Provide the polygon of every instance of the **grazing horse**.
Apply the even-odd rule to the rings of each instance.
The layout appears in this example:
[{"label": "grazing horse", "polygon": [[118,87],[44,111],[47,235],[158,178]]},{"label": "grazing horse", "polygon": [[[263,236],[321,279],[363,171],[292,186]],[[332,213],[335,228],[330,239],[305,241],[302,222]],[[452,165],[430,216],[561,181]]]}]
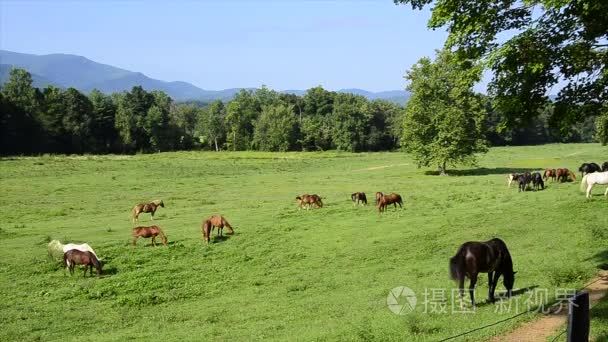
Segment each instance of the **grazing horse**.
[{"label": "grazing horse", "polygon": [[529,172],[525,172],[525,173],[519,175],[518,179],[517,179],[519,184],[518,187],[518,192],[526,191],[527,188],[532,179],[532,177],[530,173]]},{"label": "grazing horse", "polygon": [[532,179],[533,188],[535,191],[539,190],[539,186],[543,191],[544,189],[544,183],[542,177],[539,172],[534,172],[531,177]]},{"label": "grazing horse", "polygon": [[586,174],[602,171],[599,165],[595,163],[591,162],[593,163],[584,163],[580,166],[578,170],[581,172],[581,177],[582,177]]},{"label": "grazing horse", "polygon": [[351,195],[351,200],[353,201],[353,205],[357,205],[360,203],[367,205],[367,200],[366,196],[364,192],[356,192],[352,194]]},{"label": "grazing horse", "polygon": [[550,177],[552,181],[555,181],[556,179],[556,170],[554,169],[547,169],[544,171],[543,178],[544,180],[548,180]]},{"label": "grazing horse", "polygon": [[400,195],[395,193],[390,193],[392,194],[382,195],[378,201],[377,207],[380,214],[381,213],[385,211],[386,211],[386,207],[391,204],[393,204],[395,208],[398,203],[401,209],[402,208],[404,207],[402,206],[403,202],[402,199]]},{"label": "grazing horse", "polygon": [[514,275],[512,258],[505,243],[501,239],[495,238],[485,242],[467,242],[460,246],[455,256],[451,258],[449,263],[451,279],[458,281],[460,296],[464,299],[464,286],[465,276],[470,279],[469,291],[472,305],[475,306],[474,294],[474,290],[479,273],[488,273],[489,285],[489,301],[495,302],[494,293],[499,279],[502,274],[503,278],[503,284],[507,290],[507,294],[510,298],[514,283]]},{"label": "grazing horse", "polygon": [[512,173],[508,175],[507,174],[508,186],[510,188],[512,183],[513,183],[515,180],[516,182],[521,174],[516,173]]},{"label": "grazing horse", "polygon": [[[585,191],[586,187],[586,198],[591,198],[591,193],[592,189],[595,184],[604,185],[608,184],[608,171],[603,172],[597,172],[588,174],[583,177],[581,183],[580,187],[581,191]],[[608,187],[603,195],[608,197]]]},{"label": "grazing horse", "polygon": [[309,210],[313,205],[319,208],[324,207],[322,202],[321,197],[315,194],[311,195],[307,194],[304,194],[300,196],[296,196],[296,199],[298,203],[299,209],[303,208],[305,205]]},{"label": "grazing horse", "polygon": [[566,168],[558,168],[556,171],[556,175],[558,183],[559,182],[567,182],[570,176],[575,182],[576,178],[576,177],[574,173],[568,169]]},{"label": "grazing horse", "polygon": [[212,230],[217,227],[217,236],[222,236],[224,226],[228,229],[228,234],[233,234],[234,232],[233,228],[223,216],[219,215],[213,215],[203,221],[201,228],[202,234],[203,234],[203,238],[206,243],[209,243]]},{"label": "grazing horse", "polygon": [[152,237],[152,242],[153,246],[157,246],[155,242],[156,237],[160,235],[161,240],[164,245],[167,246],[167,237],[159,226],[154,225],[154,226],[145,227],[143,226],[136,227],[132,229],[133,242],[132,243],[134,247],[139,237],[148,238]]},{"label": "grazing horse", "polygon": [[48,252],[49,256],[54,256],[58,258],[60,252],[63,257],[63,254],[70,250],[77,250],[85,252],[91,252],[98,260],[99,258],[91,246],[86,243],[80,244],[75,244],[71,243],[63,245],[60,241],[56,240],[52,240],[48,245]]},{"label": "grazing horse", "polygon": [[608,171],[608,162],[604,162],[602,165],[601,171],[603,172],[604,171]]},{"label": "grazing horse", "polygon": [[82,251],[75,249],[71,249],[64,253],[64,258],[63,256],[64,265],[73,276],[74,271],[74,267],[79,264],[81,265],[85,265],[84,272],[83,276],[86,276],[87,268],[90,268],[90,274],[92,277],[92,270],[95,266],[97,273],[97,275],[100,276],[102,271],[102,265],[93,253],[88,251]]},{"label": "grazing horse", "polygon": [[155,200],[149,203],[140,203],[133,207],[132,212],[132,219],[133,223],[138,222],[138,217],[140,213],[151,213],[151,218],[153,221],[153,217],[155,213],[155,212],[159,206],[164,208],[164,202],[161,200]]}]

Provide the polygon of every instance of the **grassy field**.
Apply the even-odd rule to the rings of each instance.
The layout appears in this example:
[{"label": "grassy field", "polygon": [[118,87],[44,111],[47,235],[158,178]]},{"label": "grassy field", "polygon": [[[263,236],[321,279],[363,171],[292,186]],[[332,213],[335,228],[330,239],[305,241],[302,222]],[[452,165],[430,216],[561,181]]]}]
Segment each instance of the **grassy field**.
[{"label": "grassy field", "polygon": [[[587,202],[575,183],[549,183],[545,191],[520,193],[506,187],[506,172],[551,167],[566,167],[576,170],[582,161],[605,162],[606,149],[595,143],[494,149],[480,159],[479,167],[457,171],[447,178],[424,173],[404,153],[213,153],[191,152],[130,156],[8,158],[0,161],[0,186],[2,190],[0,268],[0,340],[117,340],[134,339],[159,340],[437,340],[512,316],[516,311],[485,303],[488,277],[482,275],[476,295],[480,304],[475,313],[451,314],[453,282],[448,278],[448,261],[462,242],[502,237],[510,247],[517,272],[515,288],[547,289],[550,298],[557,288],[574,288],[584,284],[608,258],[608,203],[601,195],[605,187],[596,188],[594,199]],[[49,238],[72,242],[88,242],[105,262],[103,278],[82,278],[80,270],[71,278],[58,263],[48,260],[46,246]],[[130,209],[137,202],[162,198],[167,206],[158,210],[155,222],[169,235],[170,247],[150,247],[150,240],[140,240],[135,248],[130,245]],[[405,200],[405,208],[378,215],[373,206],[353,207],[349,197],[355,191],[365,191],[372,200],[374,191],[399,192]],[[201,219],[220,212],[235,226],[235,235],[203,245],[200,230]],[[414,312],[397,316],[386,307],[388,291],[398,286],[407,286],[415,292],[419,301]],[[527,314],[466,336],[475,341],[497,335],[535,317]],[[294,197],[304,192],[321,194],[326,205],[322,209],[298,212]],[[443,289],[446,294],[430,297],[439,310],[446,304],[447,313],[433,312],[424,299],[425,289]],[[606,306],[598,307],[593,328],[605,335]],[[522,305],[527,294],[514,297],[506,304]],[[149,214],[141,215],[140,224],[150,224]]]}]

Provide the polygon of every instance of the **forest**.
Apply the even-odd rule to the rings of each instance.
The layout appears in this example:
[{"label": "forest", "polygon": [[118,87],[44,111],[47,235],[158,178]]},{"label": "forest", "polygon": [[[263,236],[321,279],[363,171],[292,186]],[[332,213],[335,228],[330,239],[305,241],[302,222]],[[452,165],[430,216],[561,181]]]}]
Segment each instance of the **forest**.
[{"label": "forest", "polygon": [[[128,92],[105,94],[95,89],[86,95],[74,88],[63,89],[51,86],[41,89],[33,87],[31,75],[25,70],[16,68],[11,70],[9,79],[0,89],[0,154],[5,155],[32,155],[46,153],[74,154],[141,153],[182,150],[207,150],[312,151],[335,150],[356,152],[398,150],[403,146],[405,107],[383,100],[370,100],[358,95],[328,91],[319,86],[310,89],[302,96],[274,91],[264,86],[255,90],[241,90],[231,101],[203,103],[195,101],[177,103],[162,91],[147,91],[140,87],[134,87]],[[477,94],[483,105],[476,109],[483,120],[483,134],[489,146],[540,144],[558,142],[594,142],[594,118],[590,117],[565,129],[551,127],[553,108],[551,101],[529,120],[507,127],[501,125],[503,114],[495,104],[495,99],[487,95]]]}]

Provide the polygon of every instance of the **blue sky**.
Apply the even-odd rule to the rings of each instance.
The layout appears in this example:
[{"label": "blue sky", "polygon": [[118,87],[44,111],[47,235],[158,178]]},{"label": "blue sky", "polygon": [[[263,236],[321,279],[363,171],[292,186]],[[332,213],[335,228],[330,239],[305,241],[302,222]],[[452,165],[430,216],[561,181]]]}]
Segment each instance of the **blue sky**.
[{"label": "blue sky", "polygon": [[342,88],[361,88],[373,91],[403,89],[405,85],[403,77],[406,70],[421,57],[433,55],[435,50],[441,47],[446,35],[445,31],[430,31],[426,26],[430,11],[414,11],[405,6],[395,6],[391,0],[359,1],[308,1],[304,0],[226,1],[18,1],[0,0],[0,49],[34,54],[67,53],[82,55],[92,60],[143,73],[151,77],[169,81],[186,81],[205,89],[220,89],[236,87],[255,87],[264,84],[274,89],[305,89],[318,85],[334,90]]}]

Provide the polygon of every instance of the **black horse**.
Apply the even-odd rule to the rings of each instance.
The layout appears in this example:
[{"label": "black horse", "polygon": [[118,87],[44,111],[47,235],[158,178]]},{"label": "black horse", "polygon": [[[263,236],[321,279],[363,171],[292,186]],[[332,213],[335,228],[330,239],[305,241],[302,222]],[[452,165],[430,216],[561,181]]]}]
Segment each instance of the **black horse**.
[{"label": "black horse", "polygon": [[[581,171],[581,178],[586,174],[587,174],[600,171],[602,170],[598,164],[591,162],[593,163],[583,163],[579,168],[580,173]],[[608,165],[606,165],[607,166],[608,168]]]},{"label": "black horse", "polygon": [[518,178],[519,188],[518,192],[525,191],[526,191],[527,188],[532,179],[530,172],[526,172],[524,173],[519,175]]},{"label": "black horse", "polygon": [[364,203],[362,204],[367,205],[367,200],[366,196],[364,192],[356,192],[352,194],[351,195],[351,200],[358,205],[360,203]]},{"label": "black horse", "polygon": [[602,172],[607,171],[608,171],[608,162],[604,162],[602,165],[602,169],[601,167]]},{"label": "black horse", "polygon": [[534,172],[531,177],[532,179],[533,189],[538,191],[539,187],[543,190],[544,190],[544,183],[543,178],[539,172]]},{"label": "black horse", "polygon": [[515,281],[512,258],[505,243],[501,239],[495,238],[485,242],[465,242],[458,250],[455,256],[450,259],[450,274],[452,279],[458,281],[460,296],[464,298],[464,286],[465,276],[470,279],[469,291],[472,305],[475,306],[474,294],[474,290],[479,273],[488,273],[489,285],[489,300],[494,303],[495,299],[494,294],[499,279],[502,274],[503,278],[503,283],[507,291],[507,296],[510,297]]}]

